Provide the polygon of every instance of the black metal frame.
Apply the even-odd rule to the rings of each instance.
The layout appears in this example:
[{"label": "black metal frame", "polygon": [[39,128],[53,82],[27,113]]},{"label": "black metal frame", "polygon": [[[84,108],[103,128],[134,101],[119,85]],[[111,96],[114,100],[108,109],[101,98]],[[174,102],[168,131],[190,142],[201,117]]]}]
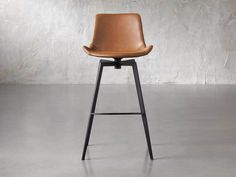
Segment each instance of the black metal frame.
[{"label": "black metal frame", "polygon": [[[87,149],[87,148],[89,141],[94,115],[141,115],[145,132],[148,149],[149,151],[150,159],[153,160],[153,156],[149,131],[148,125],[145,108],[143,98],[140,82],[137,65],[134,59],[121,61],[122,60],[116,59],[114,60],[116,61],[104,60],[100,60],[98,70],[96,84],[93,101],[92,103],[89,120],[88,122],[86,135],[84,145],[82,157],[82,161],[83,159],[84,161]],[[116,70],[117,69],[120,69],[122,65],[123,66],[132,66],[135,82],[138,98],[141,112],[113,113],[95,113],[95,109],[99,90],[103,68],[103,67],[107,67],[105,66],[114,66]]]}]

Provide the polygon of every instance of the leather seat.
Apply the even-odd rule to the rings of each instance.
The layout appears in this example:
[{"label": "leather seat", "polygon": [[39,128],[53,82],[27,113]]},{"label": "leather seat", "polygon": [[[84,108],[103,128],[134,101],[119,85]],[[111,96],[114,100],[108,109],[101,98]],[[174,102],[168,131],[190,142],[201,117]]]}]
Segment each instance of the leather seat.
[{"label": "leather seat", "polygon": [[152,50],[153,46],[146,46],[144,39],[141,18],[139,14],[133,13],[127,13],[125,14],[97,14],[95,22],[94,34],[92,42],[89,46],[83,46],[84,51],[89,55],[97,57],[120,59],[125,58],[138,57],[146,55]]}]

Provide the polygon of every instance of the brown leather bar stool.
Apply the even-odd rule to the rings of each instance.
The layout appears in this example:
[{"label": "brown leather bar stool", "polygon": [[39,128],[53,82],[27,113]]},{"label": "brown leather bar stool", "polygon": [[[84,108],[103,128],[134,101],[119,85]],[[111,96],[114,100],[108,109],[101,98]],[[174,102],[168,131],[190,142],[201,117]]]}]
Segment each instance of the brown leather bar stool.
[{"label": "brown leather bar stool", "polygon": [[[89,141],[93,120],[95,115],[141,115],[144,127],[146,138],[148,148],[150,157],[153,161],[153,156],[146,113],[144,104],[140,82],[137,65],[134,59],[126,60],[121,59],[126,58],[138,57],[146,55],[152,50],[153,46],[146,46],[144,39],[141,18],[139,14],[133,13],[127,13],[125,14],[97,14],[96,16],[94,34],[92,42],[89,47],[83,46],[84,51],[89,55],[97,57],[106,58],[110,58],[114,59],[113,61],[109,60],[100,60],[97,77],[96,85],[90,114],[87,129],[82,157],[83,161],[85,158],[86,152]],[[135,82],[139,103],[141,112],[113,113],[96,113],[95,110],[97,99],[103,68],[103,67],[113,66],[117,69],[119,69],[123,66],[132,66]]]}]

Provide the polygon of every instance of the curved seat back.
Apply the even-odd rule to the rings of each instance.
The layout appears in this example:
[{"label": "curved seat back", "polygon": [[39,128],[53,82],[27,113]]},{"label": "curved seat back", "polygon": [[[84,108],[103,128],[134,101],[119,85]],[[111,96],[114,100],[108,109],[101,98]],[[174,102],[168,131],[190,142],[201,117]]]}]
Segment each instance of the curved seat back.
[{"label": "curved seat back", "polygon": [[144,39],[144,38],[141,19],[140,15],[135,13],[127,13],[125,14],[97,14],[96,17],[95,23],[94,34],[92,42],[90,46],[92,48],[95,50],[100,51],[131,51],[140,49],[145,47],[146,45]]}]

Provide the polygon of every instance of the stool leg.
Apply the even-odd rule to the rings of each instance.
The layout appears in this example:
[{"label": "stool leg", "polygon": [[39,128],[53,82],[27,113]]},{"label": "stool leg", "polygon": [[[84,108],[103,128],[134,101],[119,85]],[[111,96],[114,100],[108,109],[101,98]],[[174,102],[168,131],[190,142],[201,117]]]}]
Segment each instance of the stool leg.
[{"label": "stool leg", "polygon": [[150,158],[152,160],[153,160],[153,156],[151,142],[149,132],[148,124],[146,114],[143,98],[142,93],[140,82],[138,71],[137,65],[135,61],[134,62],[133,64],[132,62],[132,67],[135,81],[137,93],[139,101],[140,108],[142,115],[142,119],[145,132],[147,144],[149,152]]},{"label": "stool leg", "polygon": [[98,93],[100,85],[101,78],[103,69],[103,65],[101,61],[100,61],[98,69],[96,84],[95,90],[94,92],[94,96],[91,108],[90,115],[88,122],[86,135],[84,145],[82,157],[82,160],[86,159],[85,158],[86,153],[88,144],[89,142],[91,131],[93,121],[94,117],[93,113],[95,112],[96,103],[97,101]]}]

